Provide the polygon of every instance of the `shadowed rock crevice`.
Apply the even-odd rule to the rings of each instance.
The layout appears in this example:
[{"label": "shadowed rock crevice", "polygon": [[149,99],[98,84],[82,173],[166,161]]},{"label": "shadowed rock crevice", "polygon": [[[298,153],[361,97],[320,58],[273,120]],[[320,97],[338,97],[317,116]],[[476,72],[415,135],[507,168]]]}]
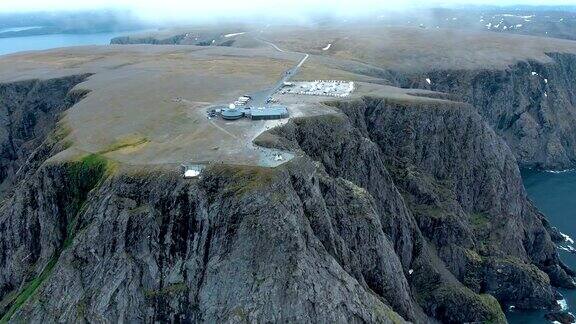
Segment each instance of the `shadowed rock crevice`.
[{"label": "shadowed rock crevice", "polygon": [[[47,80],[34,80],[0,84],[0,191],[2,198],[8,194],[13,183],[19,181],[14,179],[22,167],[28,167],[34,159],[42,161],[53,154],[48,152],[51,148],[51,144],[59,142],[54,140],[44,143],[48,135],[52,133],[61,117],[61,113],[71,107],[85,96],[88,92],[80,90],[71,91],[75,86],[83,82],[88,78],[90,74],[86,74]],[[61,130],[53,135],[57,136],[66,132],[65,125],[61,125]]]},{"label": "shadowed rock crevice", "polygon": [[79,218],[87,202],[89,193],[100,184],[109,171],[110,165],[105,159],[91,155],[76,160],[60,164],[48,164],[26,177],[15,191],[12,197],[7,200],[0,210],[0,232],[2,236],[0,243],[0,254],[2,258],[0,268],[0,298],[2,302],[2,320],[10,320],[13,315],[35,295],[41,286],[51,275],[63,251],[71,245],[77,232],[83,228]]}]

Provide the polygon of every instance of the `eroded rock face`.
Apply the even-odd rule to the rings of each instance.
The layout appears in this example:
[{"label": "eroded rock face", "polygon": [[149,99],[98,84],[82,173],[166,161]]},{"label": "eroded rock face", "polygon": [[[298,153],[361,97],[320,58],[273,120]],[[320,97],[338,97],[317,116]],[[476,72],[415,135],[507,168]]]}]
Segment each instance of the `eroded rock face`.
[{"label": "eroded rock face", "polygon": [[50,136],[24,168],[15,188],[0,210],[0,309],[5,319],[37,322],[118,321],[264,322],[269,321],[320,322],[447,322],[505,321],[500,304],[528,308],[550,307],[555,302],[552,285],[570,287],[574,284],[560,263],[545,218],[527,201],[513,153],[472,107],[452,102],[427,100],[401,102],[378,98],[367,98],[337,104],[342,114],[297,119],[267,133],[265,145],[293,149],[298,157],[277,168],[216,165],[208,167],[200,180],[183,179],[172,169],[119,166],[96,154],[80,157],[77,161],[45,162],[46,158],[65,147],[58,136]]},{"label": "eroded rock face", "polygon": [[[440,246],[454,244],[466,249],[473,249],[481,255],[500,256],[512,256],[535,264],[550,276],[553,284],[572,287],[572,282],[561,268],[555,247],[550,238],[548,223],[542,221],[542,216],[527,199],[513,154],[503,141],[494,133],[474,111],[473,107],[440,103],[428,104],[407,104],[383,100],[365,99],[365,106],[357,104],[342,110],[356,117],[363,116],[369,137],[377,143],[391,168],[397,185],[411,208],[423,232]],[[446,232],[436,232],[438,226],[446,227]],[[435,226],[425,226],[430,222],[435,222]],[[457,229],[452,235],[449,229]]]},{"label": "eroded rock face", "polygon": [[367,288],[367,282],[382,289],[397,289],[402,299],[393,302],[406,312],[410,311],[409,289],[398,260],[379,223],[372,199],[362,189],[342,180],[335,180],[319,174],[305,161],[301,166],[311,172],[293,174],[291,170],[275,171],[258,168],[217,167],[209,170],[201,181],[186,181],[176,174],[164,171],[144,176],[140,173],[122,173],[105,181],[98,190],[91,193],[83,212],[79,214],[77,232],[70,246],[64,250],[52,272],[33,301],[27,304],[13,316],[26,321],[72,321],[85,320],[165,321],[174,320],[220,322],[257,321],[403,322],[402,318],[393,311],[386,302]]},{"label": "eroded rock face", "polygon": [[[514,156],[508,147],[470,106],[442,101],[404,102],[374,98],[366,98],[337,105],[347,115],[302,119],[273,132],[278,138],[278,146],[300,150],[323,164],[330,175],[346,178],[369,191],[379,203],[384,214],[401,215],[407,219],[398,221],[411,234],[403,237],[414,248],[411,258],[400,258],[405,268],[413,267],[416,262],[428,271],[420,272],[427,280],[420,279],[418,270],[409,278],[421,286],[414,287],[421,306],[432,316],[455,322],[463,320],[449,311],[454,300],[445,300],[446,296],[459,294],[466,299],[473,299],[472,294],[458,285],[452,285],[454,278],[461,284],[475,293],[491,293],[504,304],[512,303],[527,308],[553,306],[554,300],[551,285],[573,287],[573,283],[562,267],[550,237],[548,225],[527,199]],[[427,258],[438,258],[436,262],[418,260],[418,254],[414,251],[426,245]],[[392,238],[398,238],[395,226],[389,226],[386,233]],[[374,176],[373,169],[389,174],[389,178]],[[405,206],[402,214],[392,207],[399,204]],[[397,195],[383,195],[382,190],[388,188]],[[395,245],[398,256],[403,255],[402,245]],[[349,163],[351,155],[364,156],[356,161]],[[377,186],[371,187],[376,178],[383,182]],[[510,282],[523,282],[522,289]],[[438,275],[429,277],[435,271]]]},{"label": "eroded rock face", "polygon": [[[449,70],[433,71],[423,75],[397,74],[394,82],[403,87],[431,89],[437,91],[453,94],[458,98],[473,105],[499,135],[504,138],[514,153],[520,165],[525,166],[552,169],[564,169],[574,167],[576,163],[576,132],[573,127],[576,122],[576,85],[573,80],[576,79],[576,55],[564,53],[549,53],[550,62],[545,63],[533,61],[520,62],[505,69],[469,70]],[[426,78],[431,80],[430,84],[426,83]]]},{"label": "eroded rock face", "polygon": [[49,133],[53,131],[61,113],[72,106],[84,96],[85,92],[79,91],[71,92],[72,88],[86,79],[89,75],[78,75],[69,77],[47,80],[35,80],[4,84],[0,84],[0,189],[4,191],[8,190],[12,183],[12,179],[29,158],[37,154],[36,150],[39,148]]}]

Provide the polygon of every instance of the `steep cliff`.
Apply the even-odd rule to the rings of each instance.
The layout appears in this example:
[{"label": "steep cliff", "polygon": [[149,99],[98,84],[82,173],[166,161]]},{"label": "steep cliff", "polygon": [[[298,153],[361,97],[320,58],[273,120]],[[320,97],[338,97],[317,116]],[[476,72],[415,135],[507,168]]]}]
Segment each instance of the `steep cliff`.
[{"label": "steep cliff", "polygon": [[[447,244],[446,258],[456,252],[449,246],[456,244],[461,248],[474,250],[482,257],[514,257],[526,262],[531,262],[547,273],[554,285],[573,287],[572,281],[563,271],[549,234],[550,230],[548,224],[527,199],[514,156],[506,145],[470,106],[442,102],[410,103],[367,98],[360,103],[343,108],[361,127],[365,127],[367,136],[377,143],[391,170],[396,183],[412,210],[423,233],[439,247]],[[438,226],[456,229],[455,236],[438,230]],[[452,272],[458,277],[465,270],[453,268]],[[450,243],[451,236],[457,239]],[[446,255],[439,249],[440,256]]]},{"label": "steep cliff", "polygon": [[[367,98],[362,100],[336,104],[347,115],[297,120],[261,139],[261,144],[299,150],[322,163],[330,175],[347,179],[369,191],[379,206],[386,232],[392,239],[405,269],[413,268],[414,272],[409,278],[418,301],[429,315],[446,320],[454,315],[445,310],[454,302],[443,299],[446,295],[455,296],[454,291],[444,293],[447,284],[452,290],[461,291],[461,284],[476,293],[490,293],[506,306],[511,305],[526,308],[553,306],[553,290],[550,285],[568,287],[575,286],[558,258],[547,223],[526,198],[515,158],[506,145],[470,106],[442,101],[403,101]],[[423,245],[427,247],[427,256],[420,259],[415,251]],[[405,205],[404,212],[399,212],[392,200]],[[405,253],[405,246],[412,246],[412,255]],[[390,171],[388,178],[375,174],[373,169],[384,175]],[[395,188],[387,193],[382,192],[385,187]],[[437,273],[434,281],[428,277],[431,273]],[[460,307],[458,314],[468,314]],[[376,181],[382,181],[379,185],[372,185]],[[419,266],[426,271],[418,272]]]},{"label": "steep cliff", "polygon": [[84,96],[85,92],[81,91],[71,91],[76,85],[84,81],[88,75],[78,75],[74,76],[48,80],[35,80],[4,84],[0,84],[0,192],[4,192],[10,188],[13,179],[21,167],[27,164],[26,160],[37,155],[41,152],[36,152],[48,135],[55,127],[61,113],[72,106]]},{"label": "steep cliff", "polygon": [[[355,279],[350,273],[365,271],[380,276],[379,284],[388,283],[403,292],[405,300],[394,301],[401,305],[408,299],[408,287],[393,251],[381,228],[371,198],[360,189],[347,182],[328,178],[316,173],[313,166],[304,162],[298,165],[312,172],[291,174],[291,170],[274,170],[252,167],[217,166],[210,169],[201,181],[185,181],[178,174],[164,170],[152,171],[146,170],[118,171],[90,193],[72,223],[69,216],[38,219],[36,215],[19,214],[17,218],[40,222],[36,237],[52,237],[50,244],[42,247],[32,236],[21,239],[19,251],[28,248],[41,251],[22,262],[20,257],[29,251],[22,251],[5,264],[17,265],[23,263],[36,270],[16,300],[27,297],[26,301],[12,311],[12,319],[31,321],[125,320],[130,321],[176,320],[209,321],[278,320],[359,322],[402,322],[401,317],[395,314],[383,299],[366,288],[366,283]],[[69,172],[58,180],[54,174],[63,171],[61,166],[45,165],[21,190],[46,185],[55,181],[69,182]],[[326,249],[321,239],[325,233],[336,244],[343,262],[338,262]],[[57,199],[41,199],[38,209],[61,210]],[[64,195],[61,201],[68,206],[72,201],[64,193],[69,185],[51,189],[55,196]],[[19,287],[21,280],[4,279],[3,286]],[[2,227],[2,234],[11,234],[20,225]],[[28,208],[13,201],[11,211]],[[29,291],[35,280],[41,280],[37,290]],[[14,218],[4,213],[2,223]],[[67,237],[58,229],[69,228]],[[367,256],[358,255],[360,249],[366,250]],[[389,274],[385,279],[376,268]]]},{"label": "steep cliff", "polygon": [[[156,34],[154,33],[147,35],[138,35],[122,36],[111,39],[110,44],[115,45],[141,44],[162,45],[185,45],[208,46],[231,46],[235,43],[235,39],[231,39],[225,36],[226,32],[204,31],[186,32],[176,31],[172,33],[169,32]],[[230,31],[230,33],[235,33],[234,31]]]},{"label": "steep cliff", "polygon": [[36,157],[25,163],[12,191],[0,208],[0,311],[5,321],[186,321],[229,322],[252,321],[345,322],[444,322],[505,321],[500,305],[524,308],[551,307],[554,303],[553,286],[573,287],[573,282],[560,263],[545,220],[527,200],[513,153],[472,107],[460,103],[422,98],[408,101],[368,98],[334,103],[340,114],[295,119],[258,137],[257,144],[293,150],[298,157],[276,168],[214,164],[207,167],[201,179],[182,179],[172,166],[123,166],[99,154],[80,154],[52,160],[48,158],[68,147],[59,127],[38,147]]},{"label": "steep cliff", "polygon": [[573,127],[576,122],[576,68],[576,55],[565,53],[549,53],[549,62],[533,61],[522,61],[507,68],[437,70],[421,74],[399,73],[394,78],[394,82],[402,87],[431,89],[456,95],[459,99],[472,104],[489,123],[506,141],[514,153],[519,163],[523,166],[553,169],[573,168],[576,164],[576,132]]},{"label": "steep cliff", "polygon": [[133,36],[122,36],[111,39],[110,44],[114,45],[115,44],[121,45],[134,44],[141,44],[164,45],[179,45],[185,37],[185,34],[176,35],[170,36],[166,38],[160,39],[150,36],[135,37]]}]

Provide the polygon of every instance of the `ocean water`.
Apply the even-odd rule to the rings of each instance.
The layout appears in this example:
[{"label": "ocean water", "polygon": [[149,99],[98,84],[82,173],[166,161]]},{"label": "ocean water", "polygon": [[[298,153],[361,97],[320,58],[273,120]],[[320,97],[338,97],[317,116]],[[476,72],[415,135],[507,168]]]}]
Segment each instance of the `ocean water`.
[{"label": "ocean water", "polygon": [[[541,211],[545,214],[552,225],[556,227],[563,233],[573,238],[576,238],[576,170],[557,173],[528,170],[523,170],[522,175],[526,189],[530,198]],[[520,324],[545,323],[544,314],[546,313],[541,311],[527,312],[523,312],[513,311],[506,314],[509,322],[515,324]],[[576,314],[576,290],[562,290],[560,291],[565,298],[568,310]],[[561,258],[565,263],[573,269],[576,269],[576,254],[563,250],[559,250]],[[576,244],[572,244],[576,249]]]},{"label": "ocean water", "polygon": [[21,37],[5,38],[0,38],[0,55],[10,54],[23,51],[40,50],[63,47],[89,45],[104,45],[108,44],[112,38],[127,34],[120,32],[110,32],[108,33],[82,34],[57,34]]}]

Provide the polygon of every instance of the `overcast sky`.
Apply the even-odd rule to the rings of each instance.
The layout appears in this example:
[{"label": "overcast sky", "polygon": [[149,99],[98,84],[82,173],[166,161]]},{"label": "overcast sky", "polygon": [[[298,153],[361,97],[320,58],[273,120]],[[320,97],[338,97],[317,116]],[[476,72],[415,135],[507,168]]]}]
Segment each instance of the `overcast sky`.
[{"label": "overcast sky", "polygon": [[283,16],[305,15],[315,13],[328,13],[336,15],[356,15],[377,10],[396,9],[425,5],[429,6],[450,5],[456,4],[461,5],[471,4],[500,5],[524,4],[529,5],[576,5],[576,0],[435,0],[312,0],[170,0],[0,0],[0,13],[18,12],[45,11],[76,10],[112,8],[130,9],[143,18],[155,18],[164,19],[168,18],[199,17],[205,16],[216,17],[221,16],[228,17],[249,15],[254,16],[260,15]]}]

